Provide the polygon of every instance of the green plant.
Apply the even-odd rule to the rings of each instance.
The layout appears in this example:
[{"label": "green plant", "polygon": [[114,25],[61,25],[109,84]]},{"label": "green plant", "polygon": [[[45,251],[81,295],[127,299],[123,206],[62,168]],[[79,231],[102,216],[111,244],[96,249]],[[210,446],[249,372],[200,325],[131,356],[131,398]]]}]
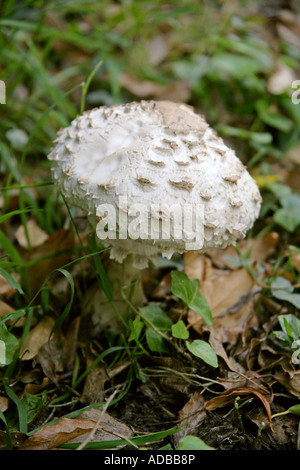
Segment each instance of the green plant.
[{"label": "green plant", "polygon": [[278,320],[281,330],[272,332],[272,336],[279,340],[282,347],[290,349],[292,354],[292,364],[300,364],[300,321],[295,315],[291,314],[285,315],[279,315]]}]

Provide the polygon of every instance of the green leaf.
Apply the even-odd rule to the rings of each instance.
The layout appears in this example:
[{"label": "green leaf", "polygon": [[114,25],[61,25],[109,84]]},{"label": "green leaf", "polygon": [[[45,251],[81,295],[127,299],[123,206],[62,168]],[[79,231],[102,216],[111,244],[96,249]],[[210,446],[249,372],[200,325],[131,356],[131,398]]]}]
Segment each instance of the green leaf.
[{"label": "green leaf", "polygon": [[274,221],[290,232],[294,231],[300,223],[300,195],[296,194],[290,194],[283,196],[280,200],[282,207],[275,212],[274,217]]},{"label": "green leaf", "polygon": [[278,318],[279,323],[284,333],[294,341],[300,338],[300,321],[295,315],[291,314],[288,314],[284,315],[280,315]]},{"label": "green leaf", "polygon": [[300,416],[300,404],[296,405],[295,405],[289,408],[288,411],[292,413],[298,415],[296,416]]},{"label": "green leaf", "polygon": [[47,401],[47,392],[45,391],[40,395],[33,395],[27,392],[24,395],[22,399],[22,403],[26,411],[27,417],[27,422],[30,423],[39,413],[42,410],[45,405]]},{"label": "green leaf", "polygon": [[161,308],[156,305],[149,305],[139,309],[140,315],[145,322],[147,326],[146,333],[146,339],[149,349],[154,352],[165,353],[169,353],[169,349],[166,341],[163,336],[166,332],[171,330],[172,324],[171,320]]},{"label": "green leaf", "polygon": [[293,121],[287,118],[283,114],[275,113],[270,110],[271,106],[269,102],[265,100],[258,100],[255,105],[258,112],[260,119],[268,125],[277,129],[283,132],[290,132],[293,127]]},{"label": "green leaf", "polygon": [[258,61],[250,57],[247,57],[243,55],[224,52],[214,54],[211,60],[211,69],[218,72],[222,74],[228,74],[228,76],[241,80],[242,78],[257,74],[261,68],[261,66]]},{"label": "green leaf", "polygon": [[274,297],[281,300],[289,302],[297,308],[300,308],[300,294],[294,293],[293,292],[293,288],[290,282],[286,279],[280,276],[279,276],[272,282],[271,287],[271,292],[273,296]]},{"label": "green leaf", "polygon": [[139,309],[139,312],[141,316],[146,322],[151,324],[155,326],[159,331],[163,332],[170,331],[172,326],[172,321],[162,309],[156,305],[149,305],[147,306]]},{"label": "green leaf", "polygon": [[169,353],[169,349],[166,340],[158,333],[150,327],[149,326],[146,330],[146,340],[149,348],[152,352],[163,353]]},{"label": "green leaf", "polygon": [[257,144],[264,145],[271,144],[273,139],[272,134],[267,132],[256,132],[244,129],[241,129],[230,126],[224,125],[222,125],[218,127],[220,133],[221,133],[228,136],[237,137],[242,139],[251,140]]},{"label": "green leaf", "polygon": [[188,339],[189,337],[189,332],[185,324],[182,320],[179,320],[176,324],[172,325],[172,333],[173,337],[180,339]]},{"label": "green leaf", "polygon": [[130,325],[131,333],[128,339],[129,342],[135,340],[133,341],[137,341],[139,338],[142,330],[144,326],[144,322],[141,320],[140,316],[136,316],[136,317],[132,322],[131,320]]},{"label": "green leaf", "polygon": [[190,309],[194,311],[201,316],[206,324],[210,326],[213,324],[211,311],[207,301],[204,297],[199,290],[199,285],[200,283],[198,279],[189,279],[187,275],[183,272],[179,271],[171,271],[172,283],[172,293],[178,297],[182,300],[188,305]]},{"label": "green leaf", "polygon": [[218,367],[218,361],[216,353],[214,351],[208,343],[204,341],[198,339],[190,343],[186,340],[186,345],[190,352],[194,355],[198,357],[208,364],[215,368]]},{"label": "green leaf", "polygon": [[184,436],[179,442],[177,448],[176,446],[176,450],[216,450],[204,443],[201,439],[196,436]]},{"label": "green leaf", "polygon": [[18,344],[18,340],[17,339],[14,335],[9,332],[5,324],[1,324],[0,327],[0,366],[5,366],[11,363],[13,359],[15,350]]},{"label": "green leaf", "polygon": [[188,305],[194,300],[197,291],[199,287],[199,280],[195,279],[191,280],[184,272],[180,271],[171,271],[172,285],[172,293],[181,299]]},{"label": "green leaf", "polygon": [[5,385],[4,384],[4,389],[7,395],[15,404],[17,408],[19,419],[19,428],[20,432],[25,433],[27,433],[28,428],[27,425],[27,415],[26,410],[22,402],[15,393],[9,386]]},{"label": "green leaf", "polygon": [[0,410],[0,418],[3,422],[5,426],[6,432],[6,450],[11,450],[13,449],[12,440],[9,427],[6,420],[5,416]]}]

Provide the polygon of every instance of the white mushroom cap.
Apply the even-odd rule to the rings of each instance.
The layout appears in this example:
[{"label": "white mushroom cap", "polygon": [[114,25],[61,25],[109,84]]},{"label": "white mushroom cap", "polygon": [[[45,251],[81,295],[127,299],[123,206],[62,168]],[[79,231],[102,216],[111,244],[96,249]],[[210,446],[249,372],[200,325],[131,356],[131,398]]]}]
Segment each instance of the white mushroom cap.
[{"label": "white mushroom cap", "polygon": [[[232,149],[228,148],[201,116],[196,114],[191,106],[165,101],[143,101],[93,109],[76,118],[69,127],[59,131],[55,146],[48,157],[53,161],[53,177],[68,203],[84,210],[103,243],[112,247],[110,257],[120,262],[129,254],[133,255],[133,265],[142,268],[147,266],[149,260],[154,261],[158,253],[169,258],[174,252],[181,253],[192,250],[203,252],[215,247],[224,248],[244,237],[259,215],[261,198],[257,185]],[[103,219],[105,206],[115,209],[116,232],[114,238],[103,239],[103,234],[97,225]],[[182,209],[183,223],[181,233],[170,230],[168,234],[161,231],[162,224],[174,220],[173,207]],[[190,245],[196,232],[200,234],[196,244]],[[192,212],[193,221],[191,225],[185,216]]]}]

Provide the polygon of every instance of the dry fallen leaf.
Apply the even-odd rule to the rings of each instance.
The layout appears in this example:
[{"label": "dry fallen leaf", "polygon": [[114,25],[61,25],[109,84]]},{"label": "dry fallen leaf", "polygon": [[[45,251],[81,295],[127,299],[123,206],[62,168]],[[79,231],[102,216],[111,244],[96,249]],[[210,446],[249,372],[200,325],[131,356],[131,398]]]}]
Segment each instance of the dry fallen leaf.
[{"label": "dry fallen leaf", "polygon": [[149,63],[153,65],[159,65],[168,55],[170,51],[172,46],[171,41],[171,36],[168,34],[159,34],[154,36],[146,43],[145,47],[148,54],[149,59]]},{"label": "dry fallen leaf", "polygon": [[[105,366],[101,364],[97,364],[92,367],[86,378],[83,391],[80,398],[81,402],[88,404],[103,400],[103,396],[105,384],[109,379]],[[87,363],[87,368],[92,362],[91,358]]]},{"label": "dry fallen leaf", "polygon": [[[17,289],[10,284],[6,279],[5,277],[0,274],[0,295],[4,296],[7,298],[9,298],[13,296],[17,291]],[[11,273],[12,277],[19,283],[20,279],[20,277],[18,274],[14,273]]]},{"label": "dry fallen leaf", "polygon": [[[279,233],[272,231],[260,238],[243,240],[238,245],[238,249],[244,257],[250,253],[250,258],[253,263],[264,263],[269,256],[274,253],[274,252],[279,240]],[[236,269],[236,266],[232,263],[236,263],[240,260],[235,246],[230,246],[224,250],[216,249],[212,250],[208,253],[213,263],[220,268],[226,267],[232,269]]]},{"label": "dry fallen leaf", "polygon": [[212,277],[213,277],[213,271],[212,262],[210,258],[205,255],[201,253],[187,252],[184,256],[184,268],[185,272],[190,279],[197,279],[201,282]]},{"label": "dry fallen leaf", "polygon": [[[7,314],[11,313],[15,311],[16,310],[7,303],[1,300],[0,301],[0,317],[1,317]],[[23,316],[16,321],[12,320],[7,320],[6,323],[8,326],[14,325],[14,327],[23,327],[26,320],[25,321],[25,316]]]},{"label": "dry fallen leaf", "polygon": [[206,412],[204,408],[204,400],[203,395],[198,392],[195,392],[188,401],[179,412],[179,419],[180,425],[184,425],[183,429],[178,431],[174,436],[173,440],[176,447],[181,438],[188,435],[193,435],[198,427],[206,417]]},{"label": "dry fallen leaf", "polygon": [[270,426],[272,429],[271,415],[271,411],[269,402],[265,396],[257,390],[253,388],[249,387],[237,387],[228,390],[221,394],[209,400],[205,405],[205,410],[212,411],[216,409],[224,407],[234,402],[237,397],[242,396],[255,395],[262,403],[267,414]]},{"label": "dry fallen leaf", "polygon": [[44,377],[41,384],[39,384],[29,383],[25,385],[22,395],[21,394],[20,399],[26,394],[24,393],[28,393],[32,395],[36,394],[40,392],[46,388],[51,384],[50,380],[48,377]]},{"label": "dry fallen leaf", "polygon": [[55,321],[52,317],[46,316],[29,332],[23,345],[20,351],[19,357],[23,360],[29,360],[35,357],[38,353],[44,344],[48,342],[50,334],[54,326]]},{"label": "dry fallen leaf", "polygon": [[9,405],[9,401],[7,397],[0,396],[0,410],[2,413],[6,411],[7,410]]},{"label": "dry fallen leaf", "polygon": [[[226,313],[238,303],[242,297],[247,295],[254,286],[254,282],[246,268],[237,269],[228,273],[222,274],[215,278],[203,281],[200,285],[200,291],[208,302],[212,313],[213,318],[214,318]],[[189,311],[188,317],[189,323],[193,325],[193,326],[202,321],[197,313]]]},{"label": "dry fallen leaf", "polygon": [[24,442],[20,445],[20,450],[50,450],[56,448],[65,443],[83,434],[85,434],[93,429],[95,425],[95,421],[88,419],[72,419],[63,417],[54,424],[50,425],[46,425],[37,431]]},{"label": "dry fallen leaf", "polygon": [[98,424],[95,432],[92,436],[82,435],[73,439],[69,442],[76,443],[83,442],[88,438],[89,442],[98,441],[114,440],[118,439],[129,438],[132,436],[133,432],[126,424],[119,420],[113,417],[109,414],[103,410],[95,408],[90,409],[85,411],[77,417],[83,420],[93,420],[96,426],[97,422]]},{"label": "dry fallen leaf", "polygon": [[24,253],[24,260],[28,262],[30,261],[37,260],[37,263],[27,268],[27,275],[30,291],[30,295],[33,296],[38,290],[46,279],[54,270],[60,268],[70,260],[71,252],[73,244],[73,236],[71,230],[61,229],[54,233],[54,234],[47,238],[45,242],[37,247],[33,251]]},{"label": "dry fallen leaf", "polygon": [[273,375],[274,379],[275,379],[288,390],[291,394],[300,398],[300,370],[297,370],[291,377],[287,374],[279,374]]},{"label": "dry fallen leaf", "polygon": [[13,312],[14,310],[14,308],[10,306],[10,305],[5,302],[1,300],[0,301],[0,317],[4,316],[5,315]]},{"label": "dry fallen leaf", "polygon": [[267,88],[270,93],[275,95],[283,93],[285,90],[290,89],[292,82],[297,79],[297,75],[295,71],[279,60],[276,64],[274,73],[269,77],[267,84]]},{"label": "dry fallen leaf", "polygon": [[119,79],[121,86],[129,91],[134,95],[140,98],[147,99],[161,99],[180,102],[187,102],[190,96],[191,87],[189,83],[185,81],[180,81],[174,82],[169,85],[162,85],[154,82],[150,80],[142,80],[135,77],[125,72],[122,72],[119,77]]},{"label": "dry fallen leaf", "polygon": [[20,225],[15,234],[15,237],[19,244],[21,246],[26,249],[34,248],[40,245],[46,241],[48,237],[48,234],[38,226],[34,220],[29,220],[26,227],[27,233],[29,240],[29,244],[26,234],[25,227],[22,225]]}]

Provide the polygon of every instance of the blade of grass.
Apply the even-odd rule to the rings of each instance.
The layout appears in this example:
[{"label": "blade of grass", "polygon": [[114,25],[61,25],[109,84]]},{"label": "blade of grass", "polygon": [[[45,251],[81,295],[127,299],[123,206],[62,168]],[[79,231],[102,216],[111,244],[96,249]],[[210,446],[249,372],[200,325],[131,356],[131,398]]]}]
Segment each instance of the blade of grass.
[{"label": "blade of grass", "polygon": [[24,292],[21,287],[18,283],[9,272],[8,272],[0,266],[0,273],[12,286],[13,287],[21,294],[24,294]]},{"label": "blade of grass", "polygon": [[15,393],[8,385],[4,385],[4,388],[5,392],[10,399],[14,402],[17,408],[19,419],[19,431],[26,434],[28,429],[27,422],[27,413],[25,408],[23,404],[16,394]]},{"label": "blade of grass", "polygon": [[2,231],[0,229],[0,245],[9,258],[15,263],[15,266],[21,276],[21,282],[27,292],[28,286],[26,274],[23,263],[23,261],[19,253],[14,246]]},{"label": "blade of grass", "polygon": [[[108,441],[94,442],[87,443],[84,449],[89,450],[96,450],[116,448],[122,446],[126,446],[132,442],[132,444],[140,446],[145,445],[149,443],[161,440],[165,438],[178,432],[180,428],[178,426],[162,431],[152,433],[142,436],[135,436],[128,439],[120,439]],[[64,444],[59,448],[71,449],[75,449],[81,444]]]},{"label": "blade of grass", "polygon": [[5,426],[6,432],[6,442],[7,450],[12,450],[13,447],[12,442],[10,431],[5,417],[3,413],[0,410],[0,417],[3,422]]},{"label": "blade of grass", "polygon": [[85,83],[82,84],[82,92],[80,106],[80,113],[81,115],[84,111],[85,105],[85,100],[88,89],[95,75],[102,64],[104,60],[100,60],[96,65],[88,77]]},{"label": "blade of grass", "polygon": [[9,364],[5,372],[4,377],[6,379],[10,379],[12,376],[16,366],[19,359],[19,357],[20,351],[27,336],[30,330],[32,320],[34,311],[33,308],[28,308],[27,311],[27,316],[23,329],[22,336],[19,342],[19,344],[15,352],[13,361]]},{"label": "blade of grass", "polygon": [[55,329],[61,325],[67,317],[70,311],[71,307],[73,303],[75,291],[74,281],[72,275],[66,270],[62,268],[59,268],[55,271],[62,273],[67,279],[71,287],[71,296],[69,301],[64,309],[63,313],[61,315],[57,321],[56,321],[54,326],[49,336],[49,341]]}]

